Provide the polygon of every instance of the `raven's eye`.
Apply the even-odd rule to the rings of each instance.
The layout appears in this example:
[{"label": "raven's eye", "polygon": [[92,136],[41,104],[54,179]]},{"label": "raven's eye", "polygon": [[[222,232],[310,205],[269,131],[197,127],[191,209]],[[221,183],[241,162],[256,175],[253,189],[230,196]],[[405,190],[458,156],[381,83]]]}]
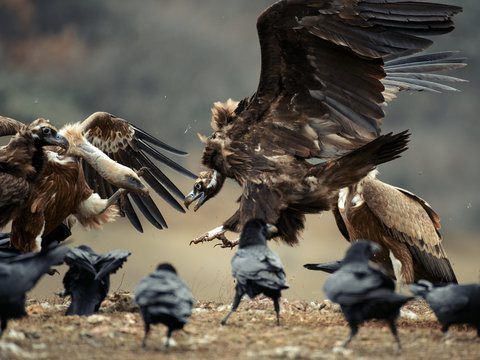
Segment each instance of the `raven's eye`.
[{"label": "raven's eye", "polygon": [[50,135],[51,133],[51,129],[47,127],[46,127],[42,129],[43,134],[46,135]]},{"label": "raven's eye", "polygon": [[195,189],[197,190],[201,190],[202,188],[202,187],[201,183],[196,183],[194,186]]}]

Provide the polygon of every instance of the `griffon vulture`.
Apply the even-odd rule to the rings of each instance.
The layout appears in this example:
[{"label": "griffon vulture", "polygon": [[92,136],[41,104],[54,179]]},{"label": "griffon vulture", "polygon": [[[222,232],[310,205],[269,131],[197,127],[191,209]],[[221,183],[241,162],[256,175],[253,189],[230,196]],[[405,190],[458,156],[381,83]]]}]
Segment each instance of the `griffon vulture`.
[{"label": "griffon vulture", "polygon": [[[298,232],[303,228],[304,214],[328,210],[341,182],[353,184],[368,174],[357,169],[359,162],[368,160],[366,155],[342,166],[349,166],[339,173],[330,169],[340,166],[335,160],[379,137],[384,104],[402,90],[452,90],[440,83],[459,80],[433,73],[465,66],[462,59],[451,59],[452,52],[410,56],[427,48],[433,42],[424,36],[444,34],[453,30],[452,16],[461,11],[460,7],[423,2],[358,0],[347,1],[325,0],[284,0],[277,2],[264,11],[257,20],[257,27],[261,51],[261,73],[258,87],[254,95],[239,102],[215,103],[212,113],[213,135],[200,138],[206,144],[201,161],[208,170],[202,172],[185,200],[186,207],[196,200],[195,210],[218,193],[227,177],[235,180],[243,188],[238,211],[221,226],[195,239],[194,243],[220,238],[227,245],[232,245],[223,234],[228,230],[238,232],[249,219],[257,217],[277,226],[279,237],[289,244],[296,244]],[[319,159],[328,161],[316,166],[311,164]],[[379,164],[372,161],[371,168]]]},{"label": "griffon vulture", "polygon": [[443,238],[439,232],[440,226],[440,218],[427,202],[408,191],[382,182],[376,178],[376,172],[373,172],[357,183],[339,191],[338,205],[334,206],[333,211],[338,227],[346,239],[351,242],[364,237],[380,245],[382,250],[374,255],[372,260],[382,265],[392,277],[396,277],[400,283],[412,283],[424,278],[436,284],[457,283],[454,272],[441,243]]},{"label": "griffon vulture", "polygon": [[[9,221],[16,217],[18,213],[25,205],[28,200],[33,185],[44,165],[43,146],[54,145],[62,147],[68,147],[68,142],[66,138],[57,132],[55,128],[41,118],[33,122],[29,125],[22,126],[5,147],[0,148],[0,228],[6,226]],[[0,116],[0,131],[7,131],[15,121],[11,119]]]},{"label": "griffon vulture", "polygon": [[[47,235],[64,221],[70,225],[76,219],[85,227],[99,227],[104,223],[114,220],[118,212],[117,201],[125,192],[116,188],[125,189],[141,211],[153,225],[159,228],[166,226],[166,222],[148,192],[147,187],[132,169],[140,170],[144,179],[155,191],[173,207],[183,212],[183,208],[173,197],[170,192],[181,199],[185,198],[180,190],[166,177],[149,156],[194,179],[194,175],[159,152],[155,147],[159,147],[171,152],[182,155],[186,154],[171,147],[124,120],[104,112],[97,112],[88,117],[85,121],[64,126],[60,131],[71,143],[67,151],[56,147],[46,149],[46,163],[21,214],[13,220],[10,243],[22,251],[32,251],[41,249],[42,237]],[[126,215],[138,230],[142,232],[142,226],[129,199],[124,196],[120,211]]]}]

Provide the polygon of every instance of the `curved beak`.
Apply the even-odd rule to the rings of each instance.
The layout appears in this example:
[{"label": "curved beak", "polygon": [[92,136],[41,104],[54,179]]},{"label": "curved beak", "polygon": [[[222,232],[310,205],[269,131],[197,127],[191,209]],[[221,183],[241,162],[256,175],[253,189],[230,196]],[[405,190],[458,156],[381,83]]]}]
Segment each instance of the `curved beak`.
[{"label": "curved beak", "polygon": [[136,189],[132,191],[139,194],[139,195],[147,197],[149,195],[149,191],[147,186],[142,182],[140,182],[136,188]]},{"label": "curved beak", "polygon": [[45,141],[52,145],[56,145],[61,147],[65,149],[68,149],[69,145],[69,142],[66,137],[57,132],[56,135],[57,136],[52,136],[44,138]]},{"label": "curved beak", "polygon": [[184,203],[185,207],[188,209],[190,204],[196,200],[198,199],[197,203],[195,205],[193,211],[197,211],[205,201],[206,200],[206,196],[204,192],[200,192],[196,193],[193,189],[189,194],[185,196]]}]

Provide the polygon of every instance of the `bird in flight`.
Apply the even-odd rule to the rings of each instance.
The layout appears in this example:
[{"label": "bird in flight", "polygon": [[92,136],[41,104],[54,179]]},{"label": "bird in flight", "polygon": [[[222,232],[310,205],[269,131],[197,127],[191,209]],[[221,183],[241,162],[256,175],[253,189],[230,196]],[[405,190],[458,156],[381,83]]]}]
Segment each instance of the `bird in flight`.
[{"label": "bird in flight", "polygon": [[[184,202],[187,207],[196,201],[194,210],[198,210],[204,203],[218,194],[227,178],[234,179],[242,188],[238,210],[220,226],[194,239],[194,244],[219,238],[225,247],[234,245],[223,235],[227,231],[239,232],[249,219],[259,218],[278,227],[277,236],[290,245],[297,243],[299,232],[304,228],[305,214],[329,210],[340,188],[339,183],[353,185],[380,163],[373,160],[374,155],[366,153],[353,161],[341,164],[343,157],[364,146],[379,136],[384,115],[384,105],[395,97],[397,92],[405,90],[424,90],[439,91],[453,89],[442,83],[459,80],[435,72],[459,68],[465,65],[462,59],[451,59],[452,52],[416,55],[432,44],[429,36],[447,33],[454,29],[452,17],[461,11],[460,7],[423,2],[365,1],[303,0],[289,1],[285,0],[277,2],[265,10],[256,21],[261,51],[261,72],[257,91],[250,97],[238,102],[215,103],[212,112],[212,135],[200,137],[205,146],[200,163],[208,170],[202,171]],[[372,167],[358,169],[361,161],[371,161]]]}]

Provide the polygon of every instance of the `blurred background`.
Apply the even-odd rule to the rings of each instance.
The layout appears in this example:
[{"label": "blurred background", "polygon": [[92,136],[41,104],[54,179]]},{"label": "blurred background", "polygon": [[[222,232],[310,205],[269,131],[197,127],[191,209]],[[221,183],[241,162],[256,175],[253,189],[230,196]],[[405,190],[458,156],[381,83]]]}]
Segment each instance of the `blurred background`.
[{"label": "blurred background", "polygon": [[[210,109],[214,101],[232,99],[240,100],[256,91],[260,69],[260,53],[255,24],[258,16],[273,0],[242,1],[234,0],[144,0],[140,2],[108,0],[0,0],[0,114],[27,122],[43,116],[58,126],[82,120],[95,111],[108,111],[133,123],[172,145],[189,152],[187,157],[172,157],[194,172],[200,171],[200,158],[203,147],[196,134],[210,134]],[[434,39],[436,43],[430,50],[459,50],[459,56],[468,58],[468,67],[449,74],[470,80],[457,86],[461,92],[439,94],[425,93],[402,94],[388,106],[383,132],[411,129],[412,135],[410,148],[400,159],[379,168],[381,180],[407,189],[426,199],[441,216],[444,244],[460,282],[479,281],[480,228],[479,155],[480,67],[478,18],[480,3],[476,0],[452,0],[447,3],[463,6],[464,12],[455,17],[456,31]],[[230,181],[219,195],[196,212],[188,211],[185,215],[171,209],[159,200],[170,228],[160,231],[143,221],[145,233],[137,233],[124,218],[97,231],[84,232],[79,226],[73,228],[73,245],[87,244],[99,253],[118,248],[129,250],[132,254],[124,267],[113,276],[111,290],[133,290],[138,280],[162,261],[171,261],[191,287],[197,299],[231,301],[233,285],[230,272],[230,261],[233,251],[213,247],[212,243],[188,246],[190,240],[219,225],[236,210],[234,201],[240,193],[239,187]],[[285,245],[272,243],[271,248],[280,255],[285,266],[291,288],[283,293],[287,299],[323,299],[321,288],[326,275],[302,269],[303,263],[334,260],[343,256],[347,244],[338,231],[330,213],[308,217],[303,238],[298,246],[291,248]],[[59,276],[43,280],[30,295],[45,298],[62,287]],[[167,174],[188,194],[194,182],[166,169]]]}]

